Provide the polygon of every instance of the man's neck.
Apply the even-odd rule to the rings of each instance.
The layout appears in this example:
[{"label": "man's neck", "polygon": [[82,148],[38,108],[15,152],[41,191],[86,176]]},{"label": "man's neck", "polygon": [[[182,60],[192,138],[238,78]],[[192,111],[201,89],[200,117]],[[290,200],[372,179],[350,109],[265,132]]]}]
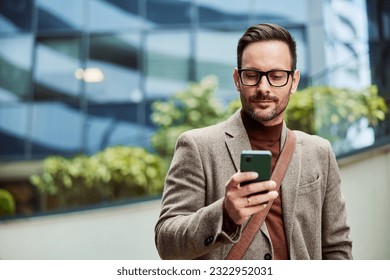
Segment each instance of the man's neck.
[{"label": "man's neck", "polygon": [[247,113],[242,110],[241,111],[241,117],[243,121],[244,125],[249,137],[252,138],[265,141],[275,141],[280,139],[283,126],[283,120],[279,122],[272,125],[261,123],[255,120]]}]

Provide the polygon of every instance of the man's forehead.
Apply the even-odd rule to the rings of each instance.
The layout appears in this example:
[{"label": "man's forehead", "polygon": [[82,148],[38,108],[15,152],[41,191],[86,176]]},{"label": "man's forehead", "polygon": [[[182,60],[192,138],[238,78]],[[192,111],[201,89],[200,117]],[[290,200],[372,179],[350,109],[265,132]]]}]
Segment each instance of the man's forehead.
[{"label": "man's forehead", "polygon": [[258,69],[264,64],[268,67],[272,67],[272,69],[289,69],[291,64],[291,58],[290,51],[287,44],[284,42],[271,40],[273,41],[264,41],[249,43],[243,51],[242,58],[242,65],[246,67],[252,66],[252,68],[262,70],[264,71],[264,69]]}]

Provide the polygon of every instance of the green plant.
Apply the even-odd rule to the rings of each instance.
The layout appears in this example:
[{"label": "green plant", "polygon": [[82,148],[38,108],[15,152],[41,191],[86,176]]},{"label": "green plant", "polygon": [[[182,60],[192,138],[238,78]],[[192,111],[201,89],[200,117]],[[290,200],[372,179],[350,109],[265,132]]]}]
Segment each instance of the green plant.
[{"label": "green plant", "polygon": [[297,92],[291,97],[286,112],[286,121],[290,128],[305,131],[311,134],[316,134],[328,139],[333,143],[338,143],[341,151],[345,151],[349,149],[349,144],[346,138],[347,134],[349,128],[363,119],[366,119],[371,127],[375,127],[379,121],[384,120],[387,109],[385,101],[378,95],[376,86],[371,86],[360,91],[330,87],[309,87]]},{"label": "green plant", "polygon": [[151,116],[152,122],[159,127],[158,131],[153,135],[151,141],[153,146],[157,153],[168,161],[170,160],[173,154],[176,141],[178,136],[183,132],[190,129],[202,127],[210,125],[222,120],[226,117],[226,111],[215,96],[215,92],[217,85],[217,79],[213,76],[207,76],[199,83],[191,83],[187,89],[179,92],[174,95],[167,101],[160,101],[154,102],[152,106],[153,112]]},{"label": "green plant", "polygon": [[6,190],[2,189],[0,189],[0,216],[9,215],[14,215],[16,212],[16,206],[15,201],[11,193]]},{"label": "green plant", "polygon": [[104,173],[104,182],[110,182],[111,192],[116,198],[137,196],[144,195],[155,195],[161,193],[166,172],[166,168],[162,160],[156,155],[149,153],[145,149],[137,147],[128,147],[119,146],[115,147],[111,147],[96,155],[96,160],[102,164],[105,168]]},{"label": "green plant", "polygon": [[67,159],[62,157],[56,156],[49,157],[44,160],[43,174],[31,176],[30,181],[42,193],[56,198],[59,207],[78,206],[97,203],[104,201],[109,201],[146,195],[153,195],[161,193],[166,169],[163,162],[158,156],[151,154],[142,148],[117,146],[108,148],[90,157],[82,155]]}]

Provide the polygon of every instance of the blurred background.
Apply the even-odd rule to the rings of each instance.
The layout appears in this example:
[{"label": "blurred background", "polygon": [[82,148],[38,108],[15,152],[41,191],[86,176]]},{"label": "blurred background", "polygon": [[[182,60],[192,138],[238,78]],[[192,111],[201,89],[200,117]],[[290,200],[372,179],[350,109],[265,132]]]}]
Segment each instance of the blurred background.
[{"label": "blurred background", "polygon": [[390,1],[382,0],[239,0],[0,0],[0,259],[159,259],[154,244],[154,225],[158,217],[163,182],[178,134],[188,129],[208,125],[224,119],[239,107],[232,76],[236,61],[236,46],[239,38],[250,25],[262,22],[277,23],[288,29],[296,40],[301,81],[299,90],[291,99],[286,119],[290,127],[323,136],[330,141],[337,157],[342,177],[342,190],[346,198],[355,259],[390,259],[390,225],[388,216],[390,212],[390,124],[387,107],[390,99]]}]

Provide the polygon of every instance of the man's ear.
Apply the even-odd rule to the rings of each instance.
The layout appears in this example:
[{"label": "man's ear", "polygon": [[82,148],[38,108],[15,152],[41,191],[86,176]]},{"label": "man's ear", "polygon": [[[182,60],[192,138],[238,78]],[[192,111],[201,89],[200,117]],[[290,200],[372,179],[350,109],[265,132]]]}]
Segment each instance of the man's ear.
[{"label": "man's ear", "polygon": [[292,77],[292,85],[290,94],[291,94],[295,93],[298,87],[300,79],[300,72],[297,68],[294,73]]},{"label": "man's ear", "polygon": [[239,77],[238,70],[236,67],[233,72],[233,77],[236,88],[239,93],[240,91],[240,82]]}]

